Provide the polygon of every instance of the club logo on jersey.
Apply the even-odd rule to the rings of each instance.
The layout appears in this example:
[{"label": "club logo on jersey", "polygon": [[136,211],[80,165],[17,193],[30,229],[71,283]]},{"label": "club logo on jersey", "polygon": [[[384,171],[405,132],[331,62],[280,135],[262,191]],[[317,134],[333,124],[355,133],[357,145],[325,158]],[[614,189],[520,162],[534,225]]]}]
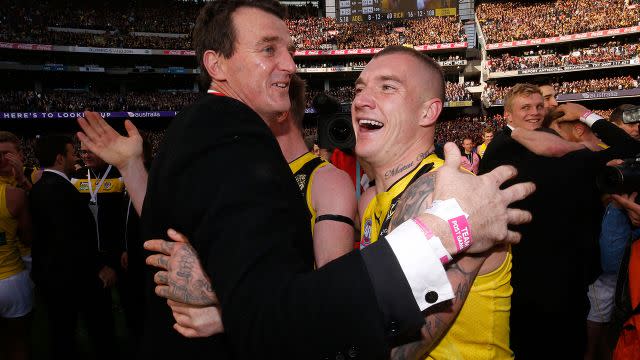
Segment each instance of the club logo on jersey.
[{"label": "club logo on jersey", "polygon": [[371,239],[372,223],[371,218],[367,219],[364,226],[362,238],[360,244],[360,249],[362,249],[371,244]]},{"label": "club logo on jersey", "polygon": [[307,178],[307,175],[305,174],[299,174],[295,176],[295,179],[299,187],[300,191],[302,191],[304,190]]}]

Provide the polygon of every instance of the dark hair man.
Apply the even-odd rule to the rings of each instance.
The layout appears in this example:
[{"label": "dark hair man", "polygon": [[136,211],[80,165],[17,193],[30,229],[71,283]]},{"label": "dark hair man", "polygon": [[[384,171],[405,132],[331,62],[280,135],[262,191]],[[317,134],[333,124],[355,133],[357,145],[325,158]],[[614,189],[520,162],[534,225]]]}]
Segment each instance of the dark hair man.
[{"label": "dark hair man", "polygon": [[623,115],[624,111],[634,108],[636,106],[629,104],[623,104],[614,109],[611,115],[609,120],[617,126],[624,130],[628,134],[635,139],[640,141],[640,133],[639,126],[640,128],[640,123],[635,123],[627,124],[623,122]]},{"label": "dark hair man", "polygon": [[[289,109],[288,85],[295,68],[291,55],[292,45],[278,3],[270,1],[222,1],[209,2],[201,12],[194,30],[194,43],[201,68],[212,80],[208,95],[180,113],[168,130],[164,145],[152,167],[146,194],[137,195],[137,201],[144,197],[142,218],[144,238],[162,238],[168,226],[186,234],[199,255],[222,309],[225,334],[198,340],[186,339],[168,331],[173,319],[164,302],[154,298],[149,306],[149,322],[141,355],[145,357],[206,356],[245,358],[284,356],[299,358],[335,357],[349,352],[365,358],[387,357],[390,347],[416,338],[424,321],[422,310],[449,297],[450,285],[439,260],[425,242],[425,236],[414,222],[406,222],[387,237],[362,252],[352,252],[311,273],[302,261],[297,243],[310,237],[303,201],[272,133],[265,123]],[[497,242],[515,242],[519,235],[507,231],[505,223],[527,221],[526,212],[507,218],[505,205],[533,191],[531,184],[499,191],[496,187],[508,177],[506,167],[486,178],[475,178],[458,172],[459,153],[449,145],[449,161],[438,174],[443,179],[435,189],[434,198],[459,202],[470,213],[469,226],[474,228],[474,241],[466,251],[484,251]],[[201,269],[193,264],[193,252],[185,254],[186,244],[156,240],[147,242],[147,249],[163,252],[146,260],[166,270],[156,274],[159,295],[187,303],[205,305],[215,304],[216,297],[193,275]],[[458,254],[448,222],[427,213],[419,218],[430,225],[449,253]],[[491,210],[500,214],[476,211],[488,197],[498,201]],[[135,178],[131,162],[119,163],[125,180]],[[206,186],[197,186],[204,175],[208,180]],[[487,221],[496,216],[502,216],[503,222]],[[459,190],[467,186],[475,188],[473,193]]]},{"label": "dark hair man", "polygon": [[483,131],[483,143],[477,147],[477,153],[480,157],[481,158],[483,157],[487,147],[493,139],[494,135],[494,129],[490,127],[486,127]]},{"label": "dark hair man", "polygon": [[78,316],[82,314],[86,324],[90,340],[97,358],[113,358],[115,349],[110,301],[103,283],[100,278],[100,272],[105,266],[97,247],[94,221],[86,202],[70,182],[69,177],[74,170],[75,156],[71,139],[63,136],[45,136],[38,141],[36,148],[36,156],[44,170],[42,177],[33,187],[30,193],[30,208],[32,212],[34,233],[32,250],[33,262],[32,278],[42,295],[47,309],[52,358],[65,358],[76,351],[75,339]]}]

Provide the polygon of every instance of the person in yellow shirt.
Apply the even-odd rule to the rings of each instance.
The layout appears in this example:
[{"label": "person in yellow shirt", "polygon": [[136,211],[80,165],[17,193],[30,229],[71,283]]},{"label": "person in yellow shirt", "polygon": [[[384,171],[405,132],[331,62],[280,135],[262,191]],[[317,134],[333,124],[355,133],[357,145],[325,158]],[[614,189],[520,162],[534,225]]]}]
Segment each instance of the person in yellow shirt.
[{"label": "person in yellow shirt", "polygon": [[[31,242],[31,224],[26,194],[24,190],[8,184],[4,181],[0,181],[0,347],[0,357],[4,359],[26,359],[28,355],[29,316],[33,306],[33,294],[29,271],[22,260],[18,244],[23,243],[27,249]],[[18,147],[20,142],[13,134],[6,132],[0,132],[0,175],[7,178],[11,176],[14,180],[17,174],[22,174],[22,166],[19,167],[20,171],[15,173],[15,165],[19,159]]]},{"label": "person in yellow shirt", "polygon": [[488,127],[484,129],[483,134],[483,143],[477,147],[477,154],[482,158],[485,152],[487,147],[492,140],[494,135],[494,131],[492,128]]},{"label": "person in yellow shirt", "polygon": [[[431,203],[430,198],[434,188],[436,171],[444,162],[434,154],[435,123],[441,112],[444,101],[444,82],[441,67],[430,58],[412,49],[404,47],[389,47],[377,54],[366,67],[356,82],[355,95],[352,105],[352,118],[356,136],[356,154],[370,166],[375,180],[375,186],[368,190],[360,200],[361,228],[361,248],[369,246],[403,222],[424,212]],[[435,359],[508,359],[513,357],[509,344],[510,275],[511,259],[509,248],[503,247],[493,249],[479,257],[457,257],[447,265],[447,274],[453,287],[459,289],[454,300],[440,312],[427,313],[422,331],[422,341],[397,347],[392,352],[392,358]]]}]

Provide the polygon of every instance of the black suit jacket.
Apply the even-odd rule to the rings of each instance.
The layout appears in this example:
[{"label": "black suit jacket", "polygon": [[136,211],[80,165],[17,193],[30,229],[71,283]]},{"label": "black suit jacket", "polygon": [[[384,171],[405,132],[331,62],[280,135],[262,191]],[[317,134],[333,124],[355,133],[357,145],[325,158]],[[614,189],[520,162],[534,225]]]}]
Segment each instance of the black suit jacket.
[{"label": "black suit jacket", "polygon": [[34,235],[32,247],[33,268],[32,273],[32,278],[37,285],[42,287],[49,286],[81,290],[99,281],[98,273],[104,264],[104,259],[99,256],[96,239],[96,232],[93,218],[86,202],[71,183],[57,174],[45,171],[40,179],[33,187],[29,195],[30,209],[32,216]]},{"label": "black suit jacket", "polygon": [[168,129],[164,144],[152,166],[142,214],[143,239],[165,238],[167,228],[171,227],[187,235],[198,252],[221,303],[225,334],[205,339],[187,339],[178,335],[171,327],[174,322],[165,301],[153,294],[152,274],[147,275],[148,312],[143,345],[140,354],[141,358],[205,356],[218,359],[245,359],[268,358],[313,359],[335,358],[339,353],[365,359],[388,358],[389,348],[396,343],[415,339],[424,321],[401,269],[386,240],[379,241],[362,252],[352,252],[314,272],[311,264],[303,262],[299,245],[311,240],[304,202],[286,162],[269,128],[250,108],[231,98],[205,95],[200,101],[181,112]]},{"label": "black suit jacket", "polygon": [[[511,344],[517,358],[548,356],[548,349],[561,349],[568,358],[582,358],[586,317],[589,305],[586,295],[588,285],[600,274],[599,247],[598,240],[602,215],[602,208],[595,178],[602,170],[609,159],[629,157],[639,151],[639,144],[616,126],[601,119],[595,123],[592,129],[603,141],[612,146],[608,151],[594,152],[586,149],[573,152],[559,158],[549,158],[535,155],[511,138],[511,130],[506,126],[489,145],[481,162],[479,174],[485,173],[500,165],[514,165],[518,171],[517,177],[504,185],[508,186],[516,182],[533,181],[536,185],[536,191],[525,200],[515,203],[512,207],[530,210],[534,218],[531,223],[514,228],[522,233],[522,239],[520,243],[512,247],[513,256],[512,283],[513,288],[511,316]],[[529,336],[539,332],[545,334],[545,346],[541,346]],[[549,346],[552,341],[558,346]]]}]

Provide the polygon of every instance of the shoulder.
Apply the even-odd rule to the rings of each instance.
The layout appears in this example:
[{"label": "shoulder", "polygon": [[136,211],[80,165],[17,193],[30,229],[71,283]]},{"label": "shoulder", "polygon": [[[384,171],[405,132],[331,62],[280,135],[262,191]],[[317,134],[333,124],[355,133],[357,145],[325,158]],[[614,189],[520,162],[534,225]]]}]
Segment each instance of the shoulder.
[{"label": "shoulder", "polygon": [[322,206],[323,203],[333,203],[340,201],[348,203],[352,203],[355,209],[355,187],[347,173],[330,164],[328,164],[314,171],[314,179],[312,185],[312,199],[315,206]]}]

